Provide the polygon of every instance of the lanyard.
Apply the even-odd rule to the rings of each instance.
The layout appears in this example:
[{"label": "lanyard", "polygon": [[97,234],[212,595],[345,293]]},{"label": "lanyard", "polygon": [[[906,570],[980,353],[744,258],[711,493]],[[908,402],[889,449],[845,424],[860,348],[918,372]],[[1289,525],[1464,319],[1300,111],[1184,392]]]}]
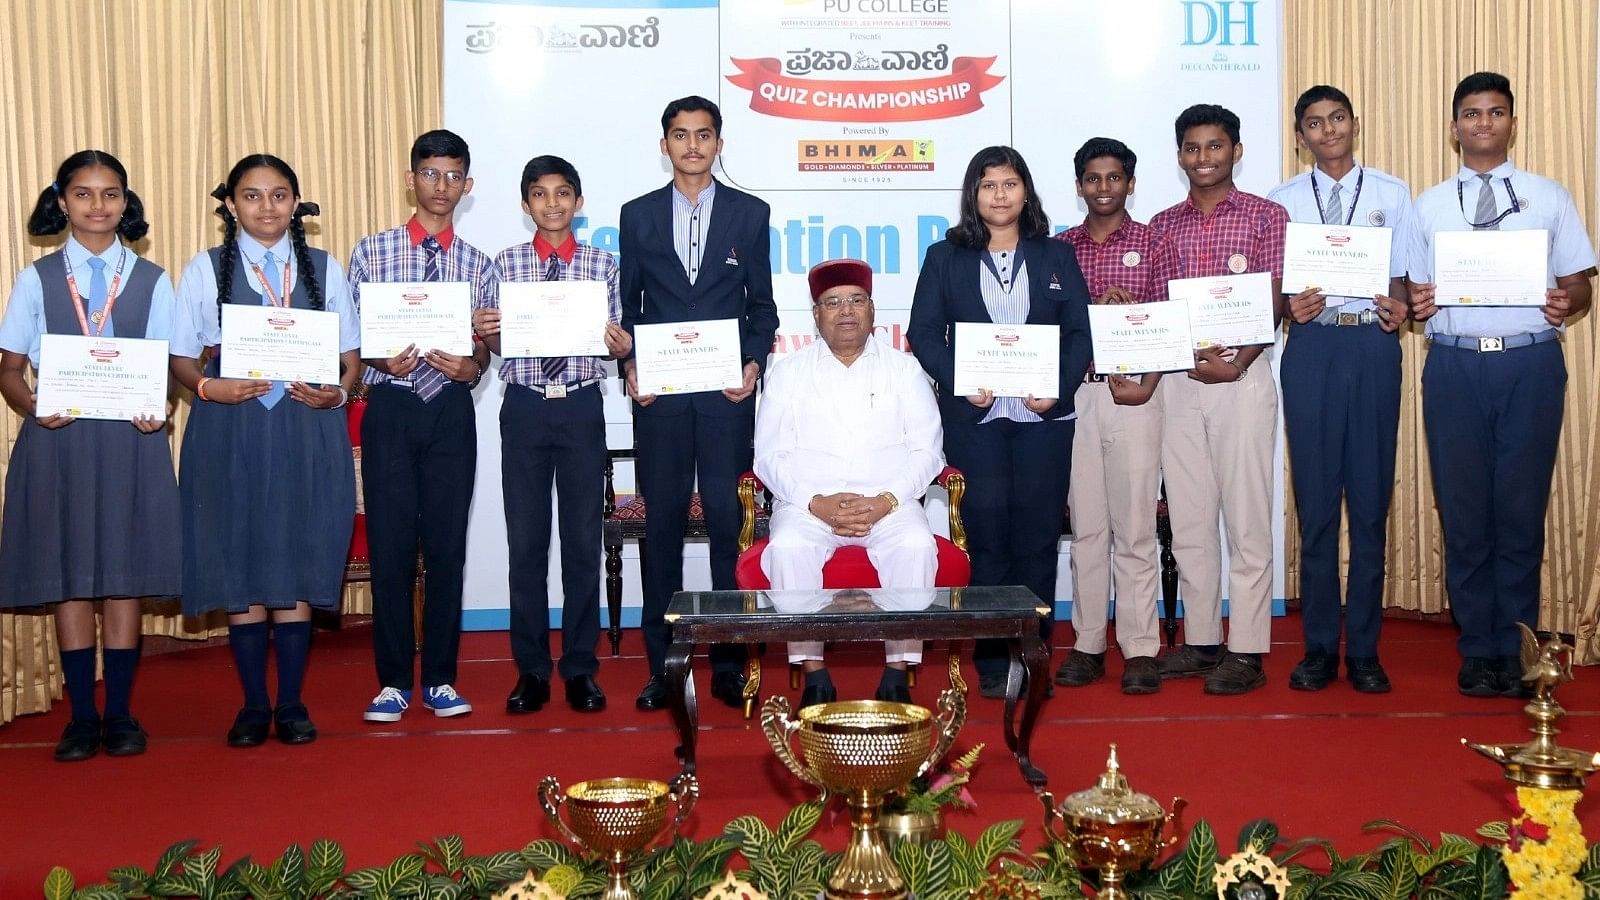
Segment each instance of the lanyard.
[{"label": "lanyard", "polygon": [[[1348,209],[1344,225],[1349,226],[1352,222],[1364,183],[1364,166],[1358,169],[1358,179]],[[1319,219],[1323,218],[1325,214],[1314,171],[1310,179],[1315,201],[1319,212]]]},{"label": "lanyard", "polygon": [[282,299],[272,288],[259,264],[251,260],[250,264],[263,289],[271,304],[276,307],[290,307],[292,290],[289,286],[290,282],[290,264],[287,259],[284,264],[284,271],[282,283],[286,287]]},{"label": "lanyard", "polygon": [[1521,211],[1520,201],[1514,191],[1510,177],[1504,177],[1502,180],[1511,203],[1511,208],[1502,212],[1492,220],[1482,223],[1474,222],[1467,216],[1464,206],[1464,184],[1458,177],[1457,181],[1458,204],[1464,218],[1473,229],[1491,229],[1498,225],[1510,215]]},{"label": "lanyard", "polygon": [[123,246],[112,282],[101,310],[87,316],[85,303],[77,287],[70,262],[66,264],[66,282],[75,307],[75,311],[84,336],[91,336],[88,324],[92,321],[96,327],[93,336],[100,336],[109,320],[119,293],[120,282],[128,254],[127,248]]}]

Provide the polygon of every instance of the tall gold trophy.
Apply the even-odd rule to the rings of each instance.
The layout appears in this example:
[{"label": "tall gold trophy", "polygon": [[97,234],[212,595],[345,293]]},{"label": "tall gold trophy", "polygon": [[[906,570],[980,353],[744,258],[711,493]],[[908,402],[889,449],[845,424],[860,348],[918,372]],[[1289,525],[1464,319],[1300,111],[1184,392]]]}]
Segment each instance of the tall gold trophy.
[{"label": "tall gold trophy", "polygon": [[[1097,900],[1127,900],[1131,896],[1123,886],[1127,874],[1151,863],[1161,851],[1176,843],[1185,801],[1175,797],[1170,814],[1148,795],[1133,791],[1119,767],[1116,744],[1111,745],[1106,771],[1101,774],[1095,787],[1069,795],[1057,808],[1048,790],[1039,795],[1045,807],[1045,834],[1067,846],[1079,868],[1098,870],[1101,880]],[[1173,824],[1173,833],[1163,840],[1162,831],[1166,825]]]},{"label": "tall gold trophy", "polygon": [[[885,793],[901,788],[936,764],[948,751],[966,716],[965,696],[949,688],[940,694],[937,715],[924,707],[883,701],[851,701],[815,705],[801,710],[797,719],[791,719],[788,698],[774,695],[763,706],[762,727],[775,753],[796,777],[823,790],[823,795],[844,794],[852,814],[852,838],[826,888],[826,900],[901,900],[907,896],[906,886],[884,842],[878,824]],[[798,731],[804,759],[797,757],[791,744],[791,734]]]},{"label": "tall gold trophy", "polygon": [[[631,778],[612,778],[580,782],[563,791],[555,777],[547,776],[539,785],[539,800],[546,814],[566,838],[581,849],[604,856],[608,864],[608,885],[600,900],[638,900],[626,876],[629,863],[662,833],[670,804],[677,806],[671,822],[674,832],[691,811],[700,791],[693,775],[684,774],[673,788],[660,781]],[[563,806],[569,811],[565,820],[560,813]]]}]

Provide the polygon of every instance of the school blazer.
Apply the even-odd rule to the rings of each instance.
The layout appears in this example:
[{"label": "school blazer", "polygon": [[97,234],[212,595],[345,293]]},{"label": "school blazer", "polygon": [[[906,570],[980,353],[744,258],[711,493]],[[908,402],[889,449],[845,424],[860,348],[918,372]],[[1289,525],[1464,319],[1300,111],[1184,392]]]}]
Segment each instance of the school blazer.
[{"label": "school blazer", "polygon": [[[916,357],[937,386],[941,413],[949,423],[976,423],[988,413],[954,393],[954,322],[993,322],[982,299],[981,277],[983,250],[960,247],[946,240],[933,245],[926,254],[916,286],[906,336]],[[1031,300],[1026,323],[1060,325],[1060,379],[1057,403],[1041,417],[1056,420],[1073,412],[1075,391],[1082,382],[1092,357],[1087,308],[1091,298],[1071,244],[1047,238],[1024,239],[1019,245],[1026,268]]]},{"label": "school blazer", "polygon": [[[620,214],[622,326],[632,333],[636,325],[733,318],[741,321],[741,350],[743,358],[765,369],[778,325],[770,267],[769,206],[764,201],[718,181],[711,217],[704,235],[704,255],[697,279],[691,284],[675,251],[672,230],[672,184],[625,203]],[[703,415],[754,415],[755,396],[734,404],[717,392],[686,394],[660,396],[648,408],[634,404],[635,415],[677,415],[692,407]]]}]

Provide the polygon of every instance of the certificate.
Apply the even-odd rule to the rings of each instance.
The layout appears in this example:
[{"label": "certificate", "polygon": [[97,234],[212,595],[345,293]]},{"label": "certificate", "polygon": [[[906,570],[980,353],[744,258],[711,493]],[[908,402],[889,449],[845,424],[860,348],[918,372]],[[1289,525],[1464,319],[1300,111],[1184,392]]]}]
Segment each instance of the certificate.
[{"label": "certificate", "polygon": [[37,416],[62,415],[85,419],[126,420],[141,416],[165,420],[168,391],[168,345],[166,340],[90,337],[54,334],[42,334],[37,386],[36,409]]},{"label": "certificate", "polygon": [[634,332],[637,386],[640,394],[677,394],[716,391],[741,388],[744,382],[741,347],[740,322],[737,318],[687,322],[637,325]]},{"label": "certificate", "polygon": [[220,373],[222,377],[257,379],[327,385],[339,384],[340,322],[337,312],[226,303],[222,307],[222,343]]},{"label": "certificate", "polygon": [[1548,282],[1548,232],[1542,229],[1511,231],[1444,231],[1435,233],[1434,279],[1436,305],[1511,306],[1544,306]]},{"label": "certificate", "polygon": [[1317,287],[1324,295],[1365,298],[1388,294],[1389,289],[1392,236],[1391,228],[1317,224],[1290,223],[1286,231],[1282,286],[1284,293],[1293,295],[1311,287]]},{"label": "certificate", "polygon": [[607,283],[598,279],[542,282],[502,282],[499,286],[501,355],[506,358],[609,356],[610,352],[604,341],[605,327],[609,319],[609,299]]},{"label": "certificate", "polygon": [[1133,304],[1095,304],[1088,308],[1094,357],[1095,372],[1099,374],[1137,374],[1191,369],[1194,364],[1194,344],[1190,324],[1188,302],[1183,299]]},{"label": "certificate", "polygon": [[1168,284],[1170,298],[1188,300],[1191,330],[1195,350],[1219,345],[1234,347],[1273,343],[1276,336],[1270,273],[1259,272],[1228,276],[1172,280]]},{"label": "certificate", "polygon": [[360,286],[360,332],[361,356],[368,358],[390,358],[414,345],[419,354],[435,350],[459,356],[472,355],[472,308],[469,282],[367,282]]},{"label": "certificate", "polygon": [[972,396],[986,390],[1003,397],[1059,398],[1060,330],[1057,325],[1004,325],[958,322],[955,326],[954,361],[954,391],[959,396]]}]

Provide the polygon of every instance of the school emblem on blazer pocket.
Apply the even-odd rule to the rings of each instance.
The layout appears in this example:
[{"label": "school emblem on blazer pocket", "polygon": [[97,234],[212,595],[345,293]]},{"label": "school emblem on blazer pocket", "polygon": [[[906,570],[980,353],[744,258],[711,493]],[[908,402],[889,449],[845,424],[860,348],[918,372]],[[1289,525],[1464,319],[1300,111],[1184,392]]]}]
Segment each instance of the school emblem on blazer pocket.
[{"label": "school emblem on blazer pocket", "polygon": [[1048,286],[1049,290],[1059,291],[1063,290],[1060,279],[1059,273],[1052,272]]},{"label": "school emblem on blazer pocket", "polygon": [[725,265],[738,266],[739,262],[737,258],[736,248],[730,248],[728,255],[725,260]]}]

